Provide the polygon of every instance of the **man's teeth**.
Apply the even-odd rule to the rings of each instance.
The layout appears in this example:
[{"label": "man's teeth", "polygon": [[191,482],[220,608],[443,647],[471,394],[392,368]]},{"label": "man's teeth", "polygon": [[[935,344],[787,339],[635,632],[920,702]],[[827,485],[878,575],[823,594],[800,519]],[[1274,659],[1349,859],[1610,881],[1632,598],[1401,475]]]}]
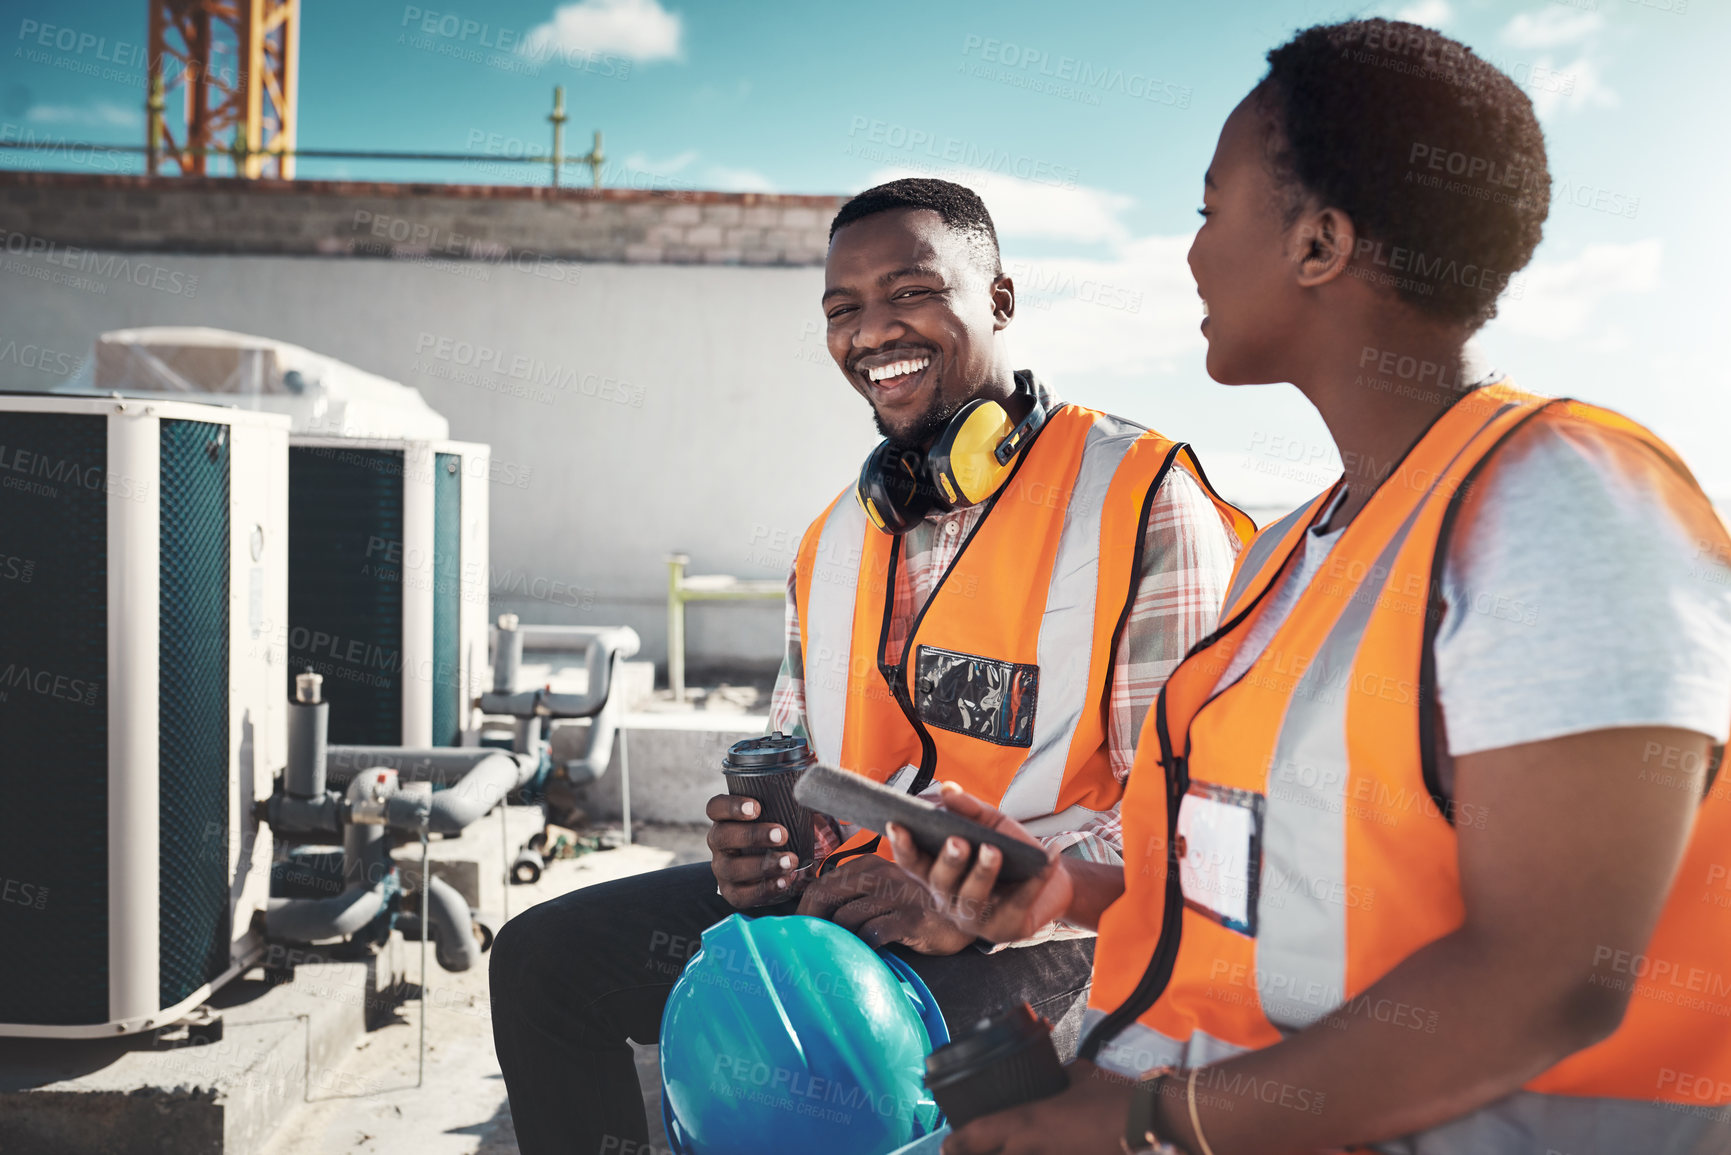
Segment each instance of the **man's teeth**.
[{"label": "man's teeth", "polygon": [[868,379],[875,383],[888,379],[918,372],[930,364],[930,357],[902,361],[868,370]]},{"label": "man's teeth", "polygon": [[1207,301],[1203,298],[1202,303],[1202,311],[1205,318],[1209,315],[1209,309]]}]

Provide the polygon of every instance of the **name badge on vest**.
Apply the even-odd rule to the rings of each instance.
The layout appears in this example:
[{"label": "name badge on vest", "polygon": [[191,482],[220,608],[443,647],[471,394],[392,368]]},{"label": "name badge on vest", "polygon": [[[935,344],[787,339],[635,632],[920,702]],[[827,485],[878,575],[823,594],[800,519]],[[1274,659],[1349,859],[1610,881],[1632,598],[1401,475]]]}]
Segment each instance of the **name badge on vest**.
[{"label": "name badge on vest", "polygon": [[1204,782],[1192,782],[1178,809],[1176,849],[1180,882],[1186,906],[1223,926],[1252,937],[1256,935],[1265,799],[1261,794]]}]

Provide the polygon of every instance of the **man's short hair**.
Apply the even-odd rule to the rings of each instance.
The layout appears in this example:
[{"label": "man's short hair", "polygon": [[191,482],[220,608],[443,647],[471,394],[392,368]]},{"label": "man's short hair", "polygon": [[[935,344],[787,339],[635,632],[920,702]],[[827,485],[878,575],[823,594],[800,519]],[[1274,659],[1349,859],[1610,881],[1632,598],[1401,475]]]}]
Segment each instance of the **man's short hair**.
[{"label": "man's short hair", "polygon": [[1495,315],[1497,298],[1513,273],[1525,267],[1540,240],[1551,198],[1544,138],[1529,98],[1508,76],[1464,45],[1431,29],[1405,22],[1369,19],[1308,28],[1268,53],[1269,70],[1252,95],[1266,118],[1268,161],[1286,195],[1287,224],[1296,220],[1308,196],[1348,213],[1358,230],[1357,273],[1392,287],[1400,298],[1425,314],[1478,327]]},{"label": "man's short hair", "polygon": [[1003,271],[995,226],[981,198],[971,189],[953,182],[929,178],[905,178],[876,186],[855,196],[841,207],[831,224],[829,235],[832,241],[838,229],[868,216],[897,209],[921,209],[935,211],[948,227],[962,235],[990,274],[995,277]]}]

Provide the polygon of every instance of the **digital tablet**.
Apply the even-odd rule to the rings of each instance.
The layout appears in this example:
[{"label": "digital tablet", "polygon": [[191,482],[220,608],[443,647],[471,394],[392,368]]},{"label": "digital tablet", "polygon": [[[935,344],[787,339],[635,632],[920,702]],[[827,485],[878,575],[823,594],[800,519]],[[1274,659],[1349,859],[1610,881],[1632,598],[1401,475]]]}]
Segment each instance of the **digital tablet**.
[{"label": "digital tablet", "polygon": [[947,837],[958,836],[976,847],[988,843],[1003,853],[998,878],[1007,882],[1019,882],[1041,874],[1049,860],[1044,849],[999,832],[929,802],[872,781],[860,775],[819,764],[806,769],[793,790],[796,801],[813,810],[880,833],[887,822],[895,822],[907,830],[918,848],[935,857],[940,854]]}]

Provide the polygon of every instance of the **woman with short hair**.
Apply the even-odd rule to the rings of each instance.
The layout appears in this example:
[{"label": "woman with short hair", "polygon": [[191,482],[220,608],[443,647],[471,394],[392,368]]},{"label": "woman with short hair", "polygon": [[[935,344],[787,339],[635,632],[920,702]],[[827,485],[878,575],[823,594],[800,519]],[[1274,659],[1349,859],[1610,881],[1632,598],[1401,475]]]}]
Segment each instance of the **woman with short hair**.
[{"label": "woman with short hair", "polygon": [[[1346,468],[1334,486],[1258,535],[1241,555],[1217,630],[1174,671],[1150,712],[1123,806],[1125,870],[1056,861],[1039,880],[994,890],[996,855],[925,857],[898,830],[891,843],[968,930],[1003,941],[1055,917],[1099,928],[1089,1028],[1067,1093],[975,1121],[945,1141],[945,1153],[1148,1150],[1225,1155],[1366,1147],[1398,1153],[1702,1153],[1731,1151],[1731,787],[1714,776],[1731,721],[1731,537],[1685,466],[1661,440],[1622,416],[1590,405],[1534,395],[1473,363],[1466,346],[1539,241],[1550,198],[1544,141],[1529,100],[1508,77],[1455,41],[1413,24],[1368,20],[1308,29],[1269,54],[1269,73],[1227,119],[1205,181],[1204,220],[1188,257],[1205,304],[1209,375],[1229,386],[1292,382],[1321,413]],[[952,791],[947,804],[1009,829],[1010,820]]]}]

